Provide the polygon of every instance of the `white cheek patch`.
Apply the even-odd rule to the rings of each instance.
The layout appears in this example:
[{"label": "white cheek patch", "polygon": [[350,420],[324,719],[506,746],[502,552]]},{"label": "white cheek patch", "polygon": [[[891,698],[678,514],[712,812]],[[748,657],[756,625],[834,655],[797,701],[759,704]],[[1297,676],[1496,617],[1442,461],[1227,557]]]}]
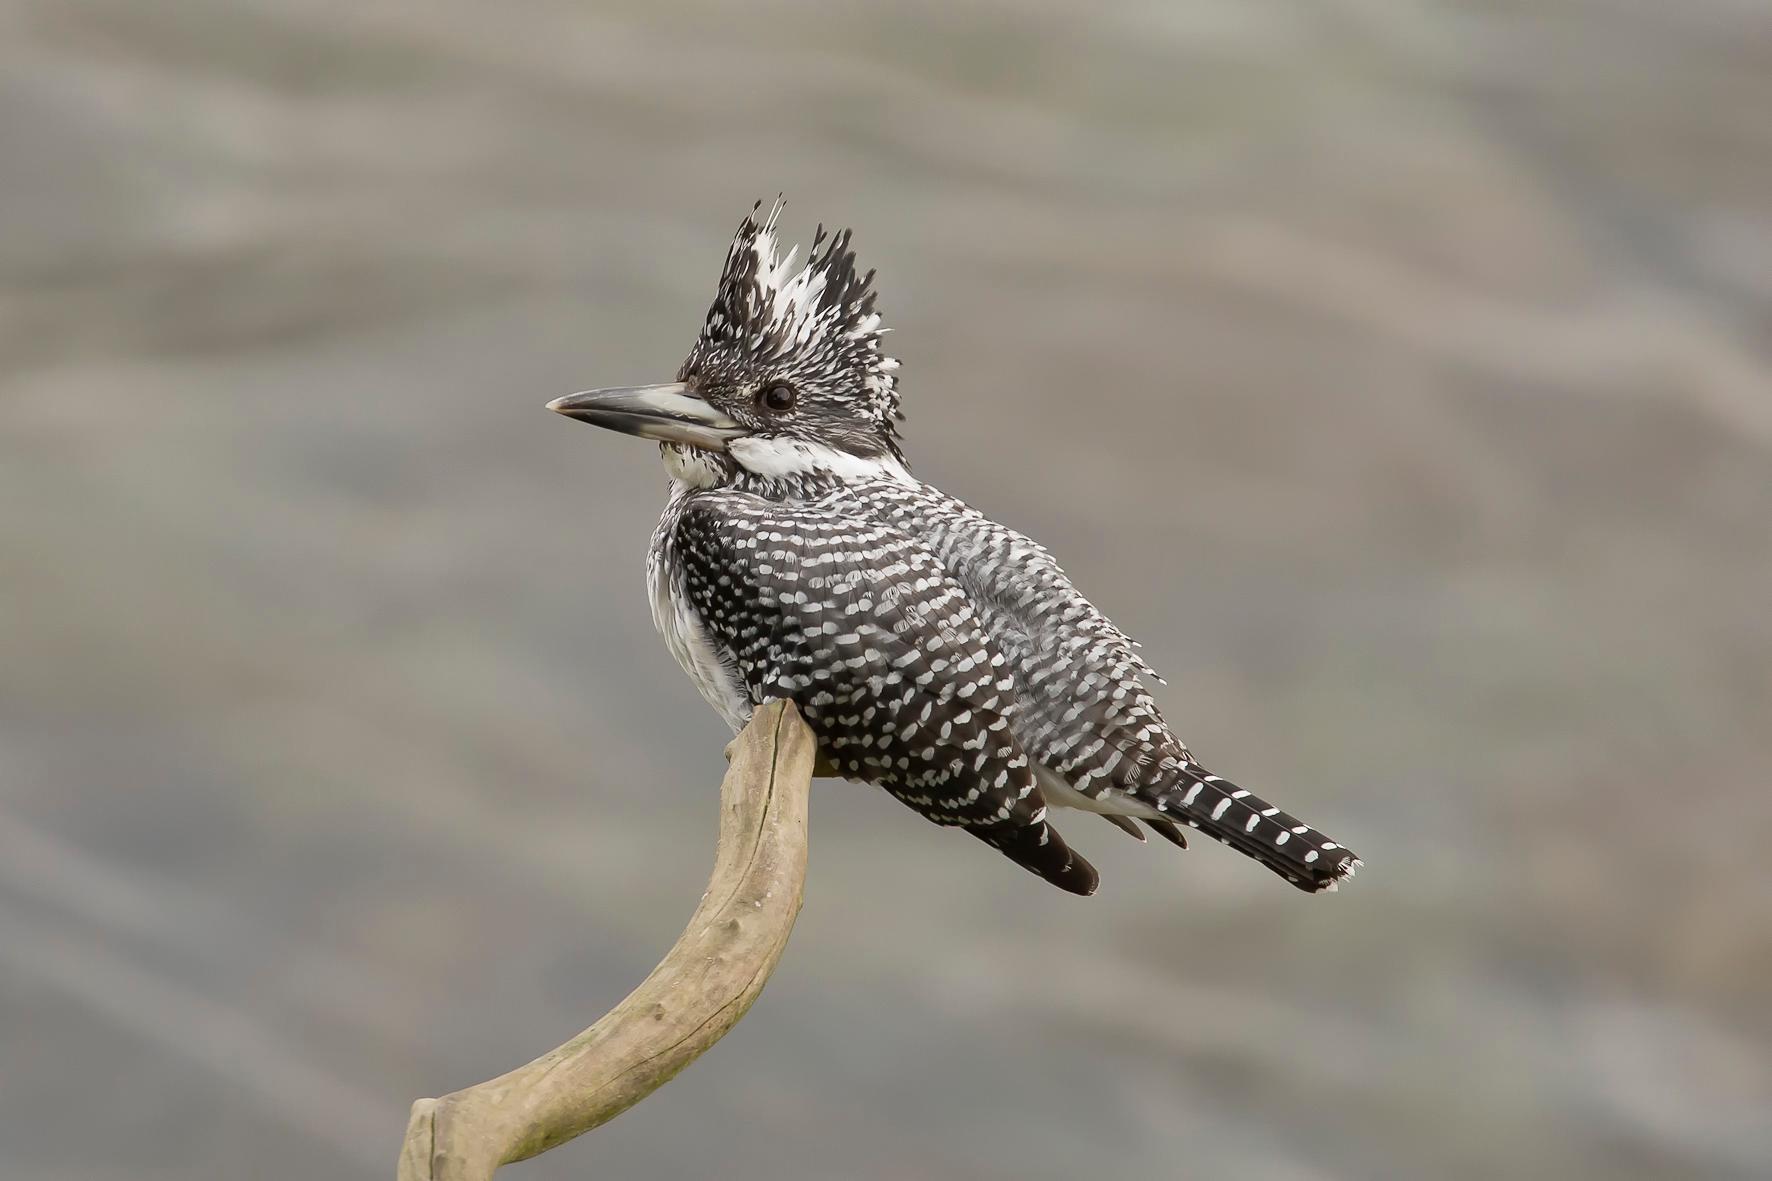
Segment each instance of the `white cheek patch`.
[{"label": "white cheek patch", "polygon": [[747,437],[732,440],[728,445],[728,453],[742,466],[752,473],[769,478],[785,478],[825,473],[847,480],[865,480],[886,479],[909,483],[911,478],[906,468],[892,455],[872,458],[858,456],[823,444],[789,438]]}]

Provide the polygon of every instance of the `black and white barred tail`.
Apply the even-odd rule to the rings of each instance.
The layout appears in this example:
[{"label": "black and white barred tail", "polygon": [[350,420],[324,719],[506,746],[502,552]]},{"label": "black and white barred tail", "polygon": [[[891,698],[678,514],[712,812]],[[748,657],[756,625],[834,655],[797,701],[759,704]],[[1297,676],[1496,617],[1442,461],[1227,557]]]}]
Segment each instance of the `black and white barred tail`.
[{"label": "black and white barred tail", "polygon": [[1363,864],[1350,850],[1264,800],[1195,764],[1188,764],[1174,783],[1150,800],[1163,815],[1202,832],[1248,856],[1307,892],[1333,891]]}]

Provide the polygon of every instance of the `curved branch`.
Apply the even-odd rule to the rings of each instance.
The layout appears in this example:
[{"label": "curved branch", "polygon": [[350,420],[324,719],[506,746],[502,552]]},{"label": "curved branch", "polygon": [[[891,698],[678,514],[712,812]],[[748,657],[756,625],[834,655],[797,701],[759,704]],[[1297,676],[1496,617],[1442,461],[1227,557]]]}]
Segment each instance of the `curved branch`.
[{"label": "curved branch", "polygon": [[780,959],[801,904],[807,853],[807,807],[816,743],[791,703],[773,702],[759,708],[729,750],[732,761],[721,786],[721,824],[715,865],[707,892],[678,942],[642,984],[607,1015],[567,1043],[508,1074],[437,1099],[420,1099],[414,1105],[398,1167],[398,1181],[486,1181],[499,1166],[539,1154],[610,1120],[667,1082],[726,1034],[752,1005]]}]

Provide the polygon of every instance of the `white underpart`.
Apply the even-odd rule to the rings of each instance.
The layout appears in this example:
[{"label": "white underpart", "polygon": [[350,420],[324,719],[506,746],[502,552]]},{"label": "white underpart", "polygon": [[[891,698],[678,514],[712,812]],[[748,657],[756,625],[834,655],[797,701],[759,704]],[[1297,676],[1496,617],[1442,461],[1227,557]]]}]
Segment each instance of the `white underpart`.
[{"label": "white underpart", "polygon": [[728,451],[738,463],[755,474],[769,478],[780,478],[826,473],[848,480],[888,479],[910,484],[912,476],[895,456],[863,457],[823,444],[785,437],[745,437],[728,442]]},{"label": "white underpart", "polygon": [[[732,672],[721,659],[704,626],[689,601],[688,595],[667,566],[681,566],[659,561],[658,549],[654,547],[647,564],[648,589],[654,623],[671,653],[705,699],[737,734],[751,718],[753,706]],[[690,487],[679,480],[673,483],[671,500],[659,529],[674,530],[682,499]]]},{"label": "white underpart", "polygon": [[1036,763],[1034,767],[1036,779],[1048,805],[1102,814],[1129,816],[1139,818],[1156,818],[1161,815],[1155,807],[1126,793],[1110,789],[1100,797],[1090,796],[1076,790],[1059,772],[1044,764]]}]

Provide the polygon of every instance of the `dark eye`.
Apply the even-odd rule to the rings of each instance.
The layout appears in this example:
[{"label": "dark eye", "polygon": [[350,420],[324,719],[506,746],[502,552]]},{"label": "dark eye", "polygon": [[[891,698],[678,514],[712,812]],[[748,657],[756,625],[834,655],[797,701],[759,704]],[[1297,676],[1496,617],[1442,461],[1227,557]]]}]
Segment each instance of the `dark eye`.
[{"label": "dark eye", "polygon": [[776,382],[765,387],[758,395],[758,404],[765,410],[775,414],[785,413],[793,409],[797,401],[797,393],[791,385],[783,382]]}]

